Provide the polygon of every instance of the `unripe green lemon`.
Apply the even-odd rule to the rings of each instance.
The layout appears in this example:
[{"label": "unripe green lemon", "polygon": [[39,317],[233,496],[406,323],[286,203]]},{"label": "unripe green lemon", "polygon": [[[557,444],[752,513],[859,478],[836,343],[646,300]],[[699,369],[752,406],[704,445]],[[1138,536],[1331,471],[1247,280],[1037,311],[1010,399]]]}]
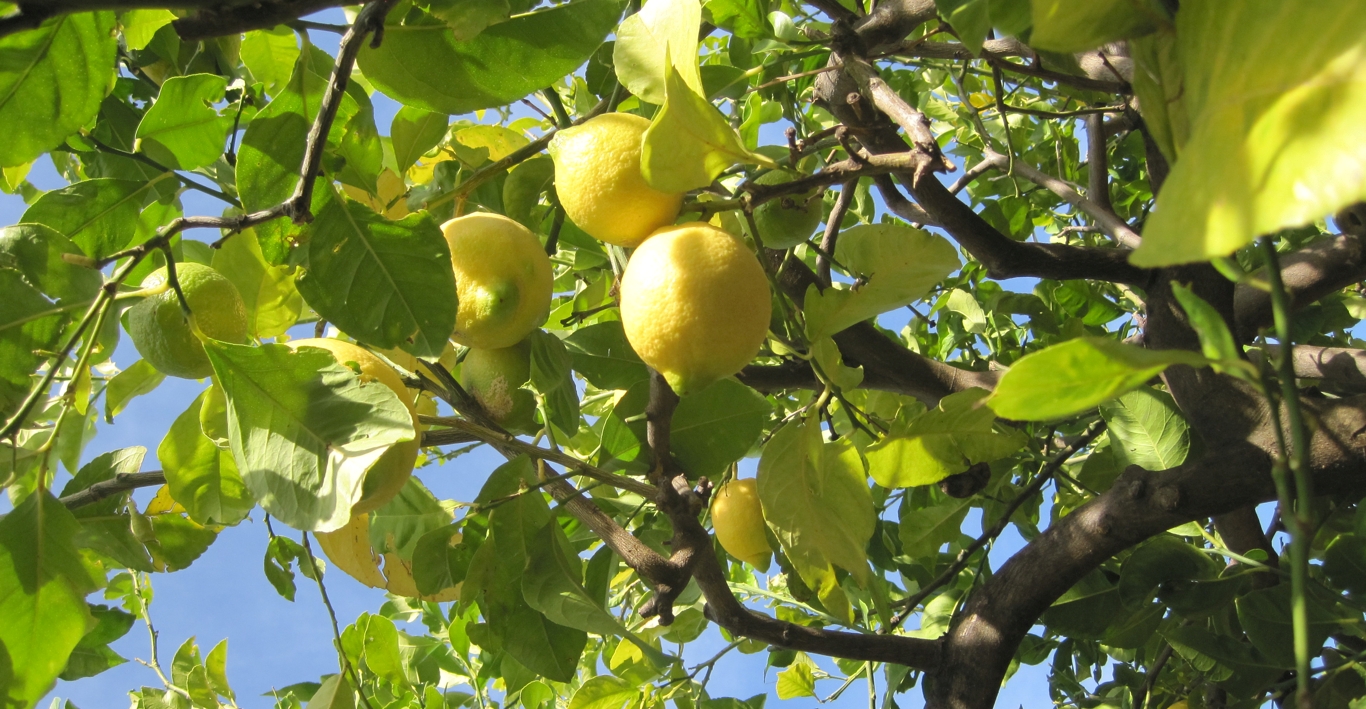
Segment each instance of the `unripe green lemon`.
[{"label": "unripe green lemon", "polygon": [[515,345],[544,322],[549,312],[553,281],[552,265],[537,237],[519,223],[502,215],[475,213],[447,221],[442,228],[451,252],[458,297],[458,309],[453,340],[470,348],[497,349]]},{"label": "unripe green lemon", "polygon": [[572,222],[591,236],[607,243],[629,247],[637,245],[655,230],[673,223],[678,216],[684,194],[657,191],[646,182],[640,168],[643,135],[651,123],[642,117],[625,113],[610,113],[593,118],[578,126],[558,131],[548,148],[555,165],[555,188],[561,205]]},{"label": "unripe green lemon", "polygon": [[[195,329],[209,338],[234,343],[242,343],[248,340],[249,326],[245,305],[236,287],[226,278],[210,267],[195,263],[185,262],[176,264],[177,278],[192,314],[193,325],[186,319],[175,291],[170,289],[144,299],[129,310],[127,327],[131,338],[140,355],[157,370],[167,375],[199,380],[214,372]],[[152,288],[167,283],[167,270],[162,268],[149,275],[142,283],[142,288]]]},{"label": "unripe green lemon", "polygon": [[735,374],[756,356],[768,333],[772,302],[767,279],[755,255],[739,239],[707,223],[694,222],[658,230],[635,250],[621,280],[620,292],[622,325],[632,347],[645,363],[662,373],[676,393],[683,395],[699,391],[717,380]]},{"label": "unripe green lemon", "polygon": [[[765,202],[754,210],[754,219],[765,248],[786,249],[805,242],[815,231],[823,219],[823,190],[814,189],[808,192],[784,196]],[[788,170],[773,170],[755,179],[755,185],[776,185],[796,180],[801,176]]]},{"label": "unripe green lemon", "polygon": [[[420,448],[420,440],[416,438],[411,441],[395,443],[370,467],[364,480],[361,497],[352,507],[353,516],[378,509],[398,494],[411,474]],[[288,342],[290,348],[311,347],[327,350],[344,367],[353,362],[359,370],[359,376],[362,382],[379,381],[395,393],[409,411],[416,431],[418,423],[414,406],[415,393],[408,389],[394,369],[374,354],[358,346],[341,340],[326,338],[311,338]]]},{"label": "unripe green lemon", "polygon": [[762,570],[767,569],[771,558],[771,551],[765,533],[765,524],[755,478],[733,480],[714,491],[711,507],[711,518],[716,537],[727,553]]},{"label": "unripe green lemon", "polygon": [[521,388],[530,379],[530,343],[525,341],[511,347],[492,350],[471,349],[460,367],[460,384],[468,390],[495,421],[509,430],[520,431],[534,430],[535,398],[531,392]]}]

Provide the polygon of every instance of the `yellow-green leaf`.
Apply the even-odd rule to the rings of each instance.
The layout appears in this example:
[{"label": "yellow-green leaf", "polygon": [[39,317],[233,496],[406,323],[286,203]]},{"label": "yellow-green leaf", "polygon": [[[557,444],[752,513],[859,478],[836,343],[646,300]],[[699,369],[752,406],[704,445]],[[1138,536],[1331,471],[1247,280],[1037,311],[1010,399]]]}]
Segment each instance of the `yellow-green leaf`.
[{"label": "yellow-green leaf", "polygon": [[704,95],[697,60],[697,40],[701,19],[701,6],[697,0],[649,0],[640,11],[624,19],[617,30],[613,54],[613,66],[622,85],[641,100],[656,104],[664,104],[666,97],[666,76],[671,65],[677,69],[684,83],[700,95]]},{"label": "yellow-green leaf", "polygon": [[894,432],[867,450],[870,476],[883,487],[892,488],[934,484],[951,475],[965,471],[970,465],[999,459],[1016,451],[1024,445],[1026,437],[1020,432],[1001,433],[994,430],[995,412],[981,403],[989,392],[974,388],[943,398],[937,407],[914,419],[904,433]]}]

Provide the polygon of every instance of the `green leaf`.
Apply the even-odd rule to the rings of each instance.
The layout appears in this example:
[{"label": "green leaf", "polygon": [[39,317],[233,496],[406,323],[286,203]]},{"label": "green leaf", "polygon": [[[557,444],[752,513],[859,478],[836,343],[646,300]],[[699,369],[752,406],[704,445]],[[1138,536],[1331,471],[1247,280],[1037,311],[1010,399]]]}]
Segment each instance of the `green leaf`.
[{"label": "green leaf", "polygon": [[192,170],[212,163],[223,153],[227,134],[233,123],[232,117],[220,115],[212,106],[223,99],[228,79],[211,73],[166,78],[156,100],[144,115],[136,130],[136,138],[141,141],[141,150],[150,157],[167,166],[184,170]]},{"label": "green leaf", "polygon": [[1219,572],[1219,565],[1207,556],[1178,537],[1166,534],[1151,538],[1134,550],[1122,565],[1118,588],[1121,599],[1126,606],[1132,607],[1145,603],[1159,586],[1173,581],[1208,580],[1215,578]]},{"label": "green leaf", "polygon": [[460,114],[507,104],[550,85],[581,66],[593,53],[616,24],[622,6],[615,0],[579,0],[523,15],[492,26],[468,41],[458,41],[446,23],[405,3],[388,14],[385,36],[392,39],[375,48],[363,47],[357,63],[367,79],[382,92],[406,105],[446,114]]},{"label": "green leaf", "polygon": [[133,398],[149,393],[163,382],[166,376],[144,360],[139,359],[127,368],[121,371],[109,381],[105,391],[105,414],[107,423],[113,423],[113,418],[119,414]]},{"label": "green leaf", "polygon": [[246,488],[229,451],[224,451],[203,434],[200,423],[200,412],[208,391],[200,394],[172,424],[157,450],[157,456],[163,468],[172,498],[184,507],[191,518],[201,524],[233,525],[245,518],[256,503]]},{"label": "green leaf", "polygon": [[1119,589],[1111,584],[1099,573],[1092,573],[1084,578],[1070,589],[1041,616],[1041,621],[1052,631],[1072,637],[1096,640],[1101,639],[1115,618],[1124,615]]},{"label": "green leaf", "polygon": [[306,301],[324,318],[362,342],[381,349],[398,347],[416,356],[439,357],[454,327],[457,301],[453,271],[436,265],[450,263],[450,248],[428,212],[414,213],[396,222],[387,220],[368,207],[334,192],[308,229],[307,262],[297,276],[296,285]]},{"label": "green leaf", "polygon": [[402,686],[407,685],[408,681],[404,671],[403,661],[400,656],[398,631],[391,620],[382,616],[370,615],[366,627],[364,641],[364,659],[367,667],[380,678]]},{"label": "green leaf", "polygon": [[840,566],[862,581],[869,575],[865,550],[877,523],[872,498],[858,453],[847,439],[825,443],[819,423],[799,421],[780,428],[765,447],[758,468],[758,490],[766,521],[797,568],[820,569],[831,563]]},{"label": "green leaf", "polygon": [[982,44],[992,28],[989,0],[934,0],[940,15],[950,24],[965,46],[975,54],[980,54]]},{"label": "green leaf", "polygon": [[580,420],[580,406],[571,371],[572,360],[564,343],[557,337],[541,330],[535,330],[527,337],[531,344],[531,383],[533,388],[545,398],[551,422],[562,431],[571,436],[578,432]]},{"label": "green leaf", "polygon": [[[134,446],[104,453],[96,457],[81,467],[73,477],[62,489],[61,496],[67,496],[88,488],[94,484],[114,479],[117,475],[135,473],[139,472],[147,449],[140,446]],[[111,496],[91,504],[80,507],[73,514],[78,519],[112,514],[124,505],[127,494]]]},{"label": "green leaf", "polygon": [[609,471],[624,470],[643,473],[650,469],[653,459],[647,440],[646,423],[643,416],[649,397],[648,379],[634,384],[619,397],[602,426],[599,446],[596,455],[598,465]]},{"label": "green leaf", "polygon": [[144,50],[160,28],[172,22],[176,17],[171,11],[164,9],[139,9],[123,12],[119,18],[119,22],[127,47],[132,50]]},{"label": "green leaf", "polygon": [[115,77],[117,44],[114,12],[103,11],[57,15],[31,30],[12,33],[0,40],[0,55],[5,58],[0,70],[0,124],[7,127],[5,140],[0,142],[0,168],[24,165],[53,148],[94,118]]},{"label": "green leaf", "polygon": [[589,325],[576,330],[564,340],[571,357],[574,370],[595,387],[602,389],[629,389],[632,385],[648,379],[648,370],[627,342],[621,322],[616,319]]},{"label": "green leaf", "polygon": [[226,674],[226,666],[228,646],[228,640],[225,638],[215,645],[205,659],[205,663],[209,684],[217,694],[231,700],[235,700],[235,694],[231,689]]},{"label": "green leaf", "polygon": [[147,547],[157,565],[159,570],[172,572],[186,568],[199,558],[216,539],[217,533],[181,515],[168,513],[151,516],[150,520],[155,540],[147,543]]},{"label": "green leaf", "polygon": [[420,538],[430,532],[448,526],[454,517],[416,477],[410,477],[398,495],[374,512],[370,521],[369,531],[371,547],[379,553],[395,553],[404,560],[411,560]]},{"label": "green leaf", "polygon": [[88,256],[94,259],[103,258],[127,246],[134,235],[139,215],[145,203],[153,197],[152,188],[161,181],[174,178],[173,173],[164,173],[146,182],[101,178],[82,181],[44,194],[25,211],[20,221],[46,225],[69,238]]},{"label": "green leaf", "polygon": [[[489,26],[506,20],[513,9],[507,0],[419,0],[418,5],[446,23],[456,40],[466,40],[474,38]],[[517,4],[518,13],[525,8],[526,4],[523,0],[519,0]]]},{"label": "green leaf", "polygon": [[987,403],[1002,418],[1024,421],[1044,421],[1062,418],[1086,411],[1128,391],[1138,388],[1170,366],[1180,364],[1196,367],[1204,366],[1207,362],[1201,355],[1179,350],[1148,350],[1100,337],[1079,337],[1027,355],[1016,362],[1002,378]]},{"label": "green leaf", "polygon": [[611,675],[598,675],[587,680],[576,690],[568,705],[568,709],[624,709],[635,702],[640,695],[640,690],[636,685]]},{"label": "green leaf", "polygon": [[[1270,660],[1285,668],[1295,667],[1292,616],[1292,598],[1290,584],[1282,583],[1276,586],[1252,591],[1236,599],[1237,617],[1253,646]],[[1311,656],[1317,655],[1325,640],[1343,623],[1355,623],[1348,617],[1341,617],[1317,594],[1309,592],[1305,600],[1307,609],[1309,650]]]},{"label": "green leaf", "polygon": [[254,337],[262,340],[282,335],[297,322],[303,307],[303,300],[294,283],[294,267],[271,266],[263,255],[254,229],[248,229],[226,240],[213,254],[211,266],[234,284],[241,295],[247,312],[249,330]]},{"label": "green leaf", "polygon": [[816,697],[815,688],[815,680],[813,672],[815,665],[803,654],[799,654],[798,659],[777,675],[776,691],[779,698],[784,700],[805,697]]},{"label": "green leaf", "polygon": [[1100,409],[1113,443],[1111,450],[1121,454],[1128,465],[1137,465],[1151,471],[1160,471],[1174,468],[1185,461],[1190,447],[1189,427],[1169,395],[1157,391],[1149,387],[1142,387],[1101,405]]},{"label": "green leaf", "polygon": [[1160,2],[1152,0],[1032,0],[1033,28],[1029,38],[1030,45],[1044,50],[1068,53],[1082,52],[1119,40],[1128,39],[1150,33],[1170,21]]},{"label": "green leaf", "polygon": [[749,163],[776,169],[776,163],[764,156],[747,149],[736,131],[710,102],[689,85],[685,74],[676,67],[669,66],[666,73],[666,99],[643,136],[641,162],[642,174],[651,186],[663,192],[684,192],[708,185],[727,168],[739,163]]},{"label": "green leaf", "polygon": [[67,262],[67,256],[84,257],[84,252],[62,233],[41,224],[18,224],[0,229],[0,266],[18,270],[30,284],[35,286],[51,299],[70,302],[87,301],[93,299],[102,281],[99,271]]},{"label": "green leaf", "polygon": [[773,409],[763,395],[732,379],[725,379],[680,400],[672,420],[670,450],[691,478],[707,476],[717,479],[730,465],[746,455],[758,440]]},{"label": "green leaf", "polygon": [[280,596],[293,603],[297,589],[292,567],[297,560],[302,572],[308,569],[306,552],[302,546],[288,537],[278,535],[270,538],[263,558],[264,574]]},{"label": "green leaf", "polygon": [[772,30],[758,3],[753,0],[706,0],[705,7],[712,23],[740,37],[747,39],[757,39],[772,36]]},{"label": "green leaf", "polygon": [[274,97],[287,85],[300,54],[297,36],[294,31],[284,26],[278,26],[271,29],[254,30],[246,33],[240,48],[241,59],[256,80],[265,84],[266,92]]},{"label": "green leaf", "polygon": [[927,558],[937,553],[944,544],[954,541],[959,537],[962,523],[971,506],[971,499],[948,499],[938,504],[913,510],[907,502],[902,503],[898,533],[904,553],[912,558],[920,559]]},{"label": "green leaf", "polygon": [[378,192],[378,177],[383,167],[383,148],[374,119],[374,107],[367,102],[346,122],[336,153],[342,164],[336,175],[340,182],[363,189],[373,194]]},{"label": "green leaf", "polygon": [[136,616],[118,609],[100,605],[89,605],[89,611],[95,622],[94,626],[83,636],[69,658],[60,678],[66,682],[96,675],[113,667],[123,664],[128,661],[108,647],[110,643],[126,635],[136,620]]},{"label": "green leaf", "polygon": [[549,156],[540,155],[519,164],[510,171],[504,184],[502,193],[503,205],[506,215],[534,231],[539,231],[539,222],[532,210],[539,204],[541,194],[552,188],[554,173],[554,162]]},{"label": "green leaf", "polygon": [[355,709],[355,703],[354,690],[344,676],[339,674],[326,676],[307,702],[306,709]]},{"label": "green leaf", "polygon": [[866,450],[870,474],[879,485],[888,488],[909,487],[936,483],[949,476],[966,470],[972,465],[1004,458],[1022,448],[1026,441],[1023,432],[1000,433],[994,429],[996,413],[981,403],[989,392],[973,388],[944,397],[936,407],[913,420],[904,432],[895,431]]},{"label": "green leaf", "polygon": [[1209,360],[1231,362],[1240,360],[1240,350],[1222,316],[1207,302],[1181,283],[1172,283],[1173,294],[1186,312],[1191,325],[1196,331],[1201,343],[1202,352]]},{"label": "green leaf", "polygon": [[283,345],[242,346],[208,340],[204,347],[228,401],[229,434],[234,461],[248,489],[267,512],[296,529],[331,532],[349,522],[351,506],[359,499],[366,470],[394,443],[414,439],[411,415],[392,390],[378,382],[362,383],[353,371],[337,363],[329,352],[306,347],[295,353]]},{"label": "green leaf", "polygon": [[63,327],[70,316],[61,312],[24,278],[20,272],[10,268],[0,268],[0,302],[5,302],[5,308],[0,313],[0,419],[6,419],[16,411],[34,384],[33,375],[46,358],[37,353],[58,350]]},{"label": "green leaf", "polygon": [[410,106],[401,106],[392,121],[390,133],[398,174],[403,175],[425,153],[435,147],[446,134],[448,116],[442,113],[428,111]]},{"label": "green leaf", "polygon": [[96,586],[72,541],[80,524],[56,499],[46,492],[31,494],[0,520],[0,657],[4,657],[4,681],[0,686],[6,705],[31,708],[49,690],[67,662],[69,655],[86,633],[90,619],[83,596]]},{"label": "green leaf", "polygon": [[1329,544],[1324,553],[1323,571],[1335,587],[1344,588],[1356,594],[1366,592],[1366,540],[1354,534],[1344,534],[1339,536]]},{"label": "green leaf", "polygon": [[1162,31],[1128,42],[1134,61],[1133,89],[1140,104],[1140,111],[1157,144],[1169,163],[1176,161],[1189,136],[1190,124],[1185,102],[1184,71],[1180,57],[1180,49],[1175,32]]},{"label": "green leaf", "polygon": [[833,287],[821,292],[819,288],[808,288],[804,307],[808,337],[814,339],[835,334],[859,322],[884,312],[907,305],[925,296],[932,287],[959,268],[960,262],[955,248],[945,239],[922,230],[895,224],[858,225],[842,232],[836,247],[835,259],[861,277],[864,282],[852,288]]},{"label": "green leaf", "polygon": [[658,105],[665,105],[667,76],[671,66],[678,72],[683,83],[699,95],[705,95],[698,67],[697,51],[701,12],[699,0],[649,0],[640,10],[623,20],[617,30],[612,59],[614,69],[621,84],[641,100]]},{"label": "green leaf", "polygon": [[461,532],[461,525],[450,524],[427,532],[418,539],[412,554],[412,573],[419,592],[426,595],[435,595],[464,581],[474,555],[483,539],[463,537],[457,540]]},{"label": "green leaf", "polygon": [[1366,15],[1353,0],[1254,0],[1233,5],[1207,0],[1182,3],[1177,18],[1177,49],[1183,69],[1182,100],[1190,121],[1189,136],[1163,187],[1144,230],[1143,244],[1132,256],[1133,264],[1152,267],[1224,256],[1252,242],[1257,236],[1312,222],[1366,196],[1366,126],[1359,118],[1366,106]]}]

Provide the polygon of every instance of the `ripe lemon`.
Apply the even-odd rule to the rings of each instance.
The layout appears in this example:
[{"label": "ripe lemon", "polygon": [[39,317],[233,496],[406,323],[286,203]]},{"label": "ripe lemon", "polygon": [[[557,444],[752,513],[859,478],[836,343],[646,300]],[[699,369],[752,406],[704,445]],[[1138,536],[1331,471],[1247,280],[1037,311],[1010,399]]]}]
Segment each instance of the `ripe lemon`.
[{"label": "ripe lemon", "polygon": [[530,343],[525,341],[511,347],[492,350],[471,349],[460,368],[460,384],[468,390],[495,421],[509,430],[522,431],[534,430],[535,398],[531,392],[521,388],[530,378]]},{"label": "ripe lemon", "polygon": [[634,114],[610,113],[592,119],[578,126],[559,131],[550,142],[549,151],[555,163],[555,188],[560,202],[570,220],[588,234],[604,242],[627,247],[636,246],[655,230],[673,223],[681,208],[683,194],[657,191],[646,182],[640,170],[642,139],[651,122]]},{"label": "ripe lemon", "polygon": [[[784,196],[765,202],[754,210],[754,219],[765,248],[787,249],[804,242],[813,234],[823,219],[823,190],[814,189],[805,193]],[[786,170],[773,170],[756,179],[755,183],[761,185],[775,185],[793,181],[801,177],[796,173]]]},{"label": "ripe lemon", "polygon": [[[140,355],[159,371],[167,375],[200,380],[214,373],[194,328],[209,338],[234,343],[242,343],[248,340],[249,325],[245,306],[238,290],[229,280],[210,267],[195,263],[176,263],[177,278],[193,316],[193,326],[185,317],[176,294],[172,288],[144,299],[129,310],[127,326],[132,340]],[[162,268],[149,275],[141,284],[143,288],[151,288],[167,283],[167,270]]]},{"label": "ripe lemon", "polygon": [[549,312],[553,281],[553,275],[550,260],[536,236],[516,221],[497,214],[478,213],[452,219],[441,226],[451,251],[458,298],[457,320],[453,340],[470,348],[497,349],[515,345],[544,322]]},{"label": "ripe lemon", "polygon": [[[370,544],[368,514],[355,513],[348,525],[336,531],[316,534],[324,553],[333,565],[367,586],[386,590],[397,595],[435,602],[447,602],[459,599],[461,588],[460,583],[433,595],[424,596],[418,592],[411,570],[411,564],[393,553],[377,554]],[[451,538],[450,544],[457,544],[461,537],[457,534]],[[383,559],[383,571],[379,566]]]},{"label": "ripe lemon", "polygon": [[708,224],[695,222],[658,230],[632,254],[620,285],[622,323],[629,342],[642,360],[662,374],[680,396],[699,391],[715,381],[736,373],[754,358],[766,337],[771,313],[771,297],[766,277],[755,255],[740,240]]},{"label": "ripe lemon", "polygon": [[[353,516],[378,509],[398,494],[411,474],[420,448],[420,440],[394,443],[367,471],[362,490],[362,496],[352,507]],[[414,407],[415,393],[407,389],[398,374],[387,364],[370,352],[356,345],[340,340],[325,338],[311,338],[288,342],[290,348],[313,347],[327,350],[343,367],[353,363],[359,368],[361,382],[379,381],[394,392],[409,410],[416,432],[418,424]]]},{"label": "ripe lemon", "polygon": [[763,570],[767,570],[771,557],[771,551],[765,533],[765,526],[755,478],[733,480],[714,491],[711,507],[711,517],[716,537],[724,549],[732,556]]}]

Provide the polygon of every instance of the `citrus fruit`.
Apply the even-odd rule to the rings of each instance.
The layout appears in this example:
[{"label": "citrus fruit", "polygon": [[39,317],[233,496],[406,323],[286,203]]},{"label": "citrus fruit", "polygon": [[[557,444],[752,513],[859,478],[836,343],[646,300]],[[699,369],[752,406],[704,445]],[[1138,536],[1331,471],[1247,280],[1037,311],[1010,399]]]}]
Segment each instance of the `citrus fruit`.
[{"label": "citrus fruit", "polygon": [[711,507],[712,524],[719,542],[730,555],[763,570],[767,569],[772,554],[765,533],[765,526],[755,478],[733,480],[714,491]]},{"label": "citrus fruit", "polygon": [[468,390],[495,421],[506,428],[522,431],[534,429],[535,397],[531,392],[521,388],[530,378],[530,345],[528,340],[511,347],[492,350],[471,349],[460,367],[460,384]]},{"label": "citrus fruit", "polygon": [[[412,472],[420,446],[420,440],[395,443],[370,467],[364,480],[361,497],[352,507],[353,516],[372,511],[382,506],[398,494]],[[358,346],[341,340],[326,338],[310,338],[288,342],[290,348],[313,347],[327,350],[343,366],[355,364],[362,382],[379,381],[395,393],[409,411],[416,431],[418,425],[414,405],[416,393],[408,390],[394,369],[372,353]]]},{"label": "citrus fruit", "polygon": [[658,228],[672,224],[678,215],[684,196],[680,193],[667,193],[656,190],[647,183],[640,169],[642,139],[651,122],[642,117],[624,113],[610,113],[593,118],[578,126],[558,131],[548,148],[555,165],[555,187],[560,203],[571,221],[589,235],[608,243],[628,247],[637,245]]},{"label": "citrus fruit", "polygon": [[544,322],[549,313],[553,280],[550,260],[536,236],[516,221],[497,214],[478,213],[452,219],[441,226],[450,248],[457,289],[458,305],[456,324],[452,339],[470,348],[497,349],[515,345]]},{"label": "citrus fruit", "polygon": [[[245,306],[238,290],[229,280],[210,267],[190,262],[176,263],[177,278],[192,314],[193,325],[186,319],[175,290],[169,289],[143,299],[129,310],[127,326],[131,338],[140,355],[159,371],[167,375],[198,380],[211,375],[213,371],[195,329],[209,338],[234,343],[242,343],[248,340],[249,325]],[[141,284],[145,290],[167,283],[167,270],[162,268],[149,275]]]},{"label": "citrus fruit", "polygon": [[[765,248],[787,249],[804,242],[815,232],[823,218],[823,191],[816,189],[804,193],[784,196],[765,202],[754,210],[754,219]],[[776,185],[796,180],[801,176],[788,170],[773,170],[755,179],[757,185]]]},{"label": "citrus fruit", "polygon": [[[418,592],[411,570],[411,563],[403,561],[397,554],[389,553],[381,555],[375,552],[369,541],[369,514],[354,513],[350,522],[339,530],[315,534],[324,553],[333,565],[367,586],[386,590],[400,596],[416,598],[432,602],[447,602],[459,599],[461,588],[460,583],[433,595],[423,595]],[[457,533],[449,543],[459,543],[460,537]]]},{"label": "citrus fruit", "polygon": [[404,194],[408,190],[403,178],[391,170],[385,169],[377,177],[377,194],[373,195],[360,188],[350,185],[342,185],[343,192],[349,197],[366,205],[389,220],[398,220],[410,214]]},{"label": "citrus fruit", "polygon": [[679,395],[692,393],[739,371],[754,358],[766,337],[771,313],[771,297],[766,277],[755,255],[740,240],[708,224],[695,222],[661,229],[650,236],[631,256],[620,285],[621,315],[627,339],[644,362],[660,372]]}]

